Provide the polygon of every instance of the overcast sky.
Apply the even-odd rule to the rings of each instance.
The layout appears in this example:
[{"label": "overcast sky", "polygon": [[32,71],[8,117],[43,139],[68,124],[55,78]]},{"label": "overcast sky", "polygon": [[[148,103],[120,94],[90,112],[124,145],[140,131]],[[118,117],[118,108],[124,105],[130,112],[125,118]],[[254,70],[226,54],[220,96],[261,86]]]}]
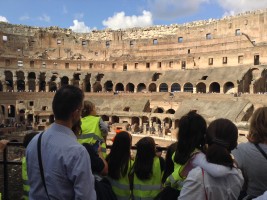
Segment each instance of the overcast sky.
[{"label": "overcast sky", "polygon": [[45,27],[54,26],[58,26],[62,28],[70,28],[77,32],[89,32],[95,29],[102,30],[106,28],[117,29],[121,29],[135,27],[143,27],[159,25],[182,24],[186,22],[209,19],[218,19],[227,15],[231,15],[250,10],[267,9],[267,0],[0,0],[0,21],[16,24]]}]

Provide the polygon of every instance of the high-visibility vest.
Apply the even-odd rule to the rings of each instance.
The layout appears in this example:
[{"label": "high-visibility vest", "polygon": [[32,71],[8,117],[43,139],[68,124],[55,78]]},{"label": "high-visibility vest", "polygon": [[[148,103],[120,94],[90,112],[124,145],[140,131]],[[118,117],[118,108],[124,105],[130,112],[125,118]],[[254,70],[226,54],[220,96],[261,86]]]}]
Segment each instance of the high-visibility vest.
[{"label": "high-visibility vest", "polygon": [[23,198],[24,200],[28,200],[29,199],[29,195],[30,187],[28,182],[27,167],[26,163],[26,159],[25,155],[22,159],[22,172],[23,188]]},{"label": "high-visibility vest", "polygon": [[162,173],[160,163],[160,161],[158,157],[155,157],[153,162],[152,175],[150,179],[148,180],[140,180],[134,173],[133,188],[133,195],[135,200],[152,200],[161,190],[161,181]]},{"label": "high-visibility vest", "polygon": [[130,198],[131,193],[130,192],[129,180],[128,175],[131,169],[132,165],[132,161],[130,159],[127,172],[125,176],[120,178],[119,180],[115,180],[109,177],[110,178],[108,178],[112,186],[112,189],[115,194],[116,195],[118,200],[129,200]]},{"label": "high-visibility vest", "polygon": [[102,135],[102,133],[100,129],[99,120],[100,122],[100,117],[94,116],[89,115],[81,119],[81,134],[78,138],[78,142],[82,144],[83,143],[95,144],[97,140],[101,141],[102,142],[101,146],[101,150],[103,154],[104,157],[106,157],[106,144]]},{"label": "high-visibility vest", "polygon": [[[181,174],[183,170],[187,167],[189,168],[192,167],[189,162],[192,160],[190,159],[183,165],[180,164],[175,162],[174,159],[175,155],[175,151],[172,156],[172,160],[174,164],[174,170],[172,174],[167,178],[165,183],[164,186],[170,186],[176,189],[181,190],[184,183],[184,181],[186,178],[186,176],[184,176]],[[191,157],[200,151],[196,149],[191,153]]]}]

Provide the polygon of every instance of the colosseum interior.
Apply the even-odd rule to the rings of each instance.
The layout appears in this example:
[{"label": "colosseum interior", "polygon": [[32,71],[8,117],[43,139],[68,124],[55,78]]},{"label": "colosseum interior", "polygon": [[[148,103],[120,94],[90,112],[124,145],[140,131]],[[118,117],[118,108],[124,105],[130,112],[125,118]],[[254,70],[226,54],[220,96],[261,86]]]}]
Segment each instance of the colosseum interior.
[{"label": "colosseum interior", "polygon": [[259,10],[217,20],[209,20],[192,22],[180,25],[160,26],[155,26],[147,28],[135,28],[115,31],[110,29],[81,34],[75,33],[70,30],[57,27],[39,28],[0,22],[0,123],[2,127],[22,126],[42,130],[53,121],[51,102],[55,91],[63,85],[70,84],[81,88],[85,93],[85,98],[92,101],[96,104],[99,115],[110,124],[113,130],[117,128],[128,129],[138,133],[151,134],[161,137],[175,137],[178,122],[180,117],[190,110],[196,110],[205,117],[208,122],[220,117],[228,118],[237,124],[241,132],[239,136],[245,136],[242,131],[247,129],[247,123],[256,107],[267,106],[267,10]]}]

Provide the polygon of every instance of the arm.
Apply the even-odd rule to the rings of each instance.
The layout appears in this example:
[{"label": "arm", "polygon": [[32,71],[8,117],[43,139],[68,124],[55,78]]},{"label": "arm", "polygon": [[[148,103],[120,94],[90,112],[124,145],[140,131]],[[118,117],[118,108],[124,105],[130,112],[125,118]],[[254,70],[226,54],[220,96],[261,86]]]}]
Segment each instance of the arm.
[{"label": "arm", "polygon": [[103,118],[100,118],[99,123],[100,129],[102,133],[103,138],[104,136],[104,138],[106,142],[106,138],[108,134],[108,125],[101,119]]},{"label": "arm", "polygon": [[99,146],[98,151],[99,158],[101,159],[104,165],[104,166],[101,172],[100,171],[100,175],[105,176],[108,174],[108,164],[106,160],[104,159],[101,146]]},{"label": "arm", "polygon": [[230,168],[221,165],[210,163],[206,160],[206,158],[205,154],[201,153],[197,153],[192,161],[192,165],[195,167],[198,166],[202,168],[208,173],[212,176],[215,177],[221,177],[226,175],[229,174]]},{"label": "arm", "polygon": [[89,155],[85,149],[85,148],[81,147],[75,151],[74,154],[66,167],[67,167],[67,171],[69,178],[72,182],[75,195],[75,199],[84,200],[96,200],[96,195],[94,181],[95,183],[94,177],[91,170],[91,163]]},{"label": "arm", "polygon": [[178,200],[199,199],[205,199],[204,191],[204,187],[202,184],[202,178],[201,169],[199,168],[195,168],[189,172],[188,176],[184,182],[184,184],[180,193],[180,195],[178,198]]}]

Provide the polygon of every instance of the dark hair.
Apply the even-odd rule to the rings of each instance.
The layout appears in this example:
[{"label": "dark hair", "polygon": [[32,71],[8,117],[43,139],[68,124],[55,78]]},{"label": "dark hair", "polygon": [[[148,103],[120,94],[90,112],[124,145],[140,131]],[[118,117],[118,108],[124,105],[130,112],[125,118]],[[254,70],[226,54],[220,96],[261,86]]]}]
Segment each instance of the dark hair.
[{"label": "dark hair", "polygon": [[181,118],[179,122],[179,130],[177,136],[178,143],[177,144],[177,148],[175,152],[174,161],[179,164],[184,165],[190,158],[192,152],[196,149],[202,150],[203,151],[205,144],[205,139],[206,127],[207,127],[205,119],[200,115],[195,112],[197,111],[190,111],[189,113],[181,117]]},{"label": "dark hair", "polygon": [[253,143],[263,143],[267,141],[267,107],[262,107],[260,108],[259,108],[254,112],[250,121],[250,127],[248,136],[248,140]]},{"label": "dark hair", "polygon": [[76,136],[80,136],[81,134],[81,119],[80,119],[73,125],[72,130]]},{"label": "dark hair", "polygon": [[152,177],[153,170],[152,172],[153,167],[154,157],[156,156],[155,151],[155,142],[153,138],[151,137],[144,137],[138,141],[136,145],[137,149],[136,157],[134,165],[134,172],[139,179],[144,180],[150,179],[151,175]]},{"label": "dark hair", "polygon": [[39,133],[38,131],[34,131],[30,133],[29,133],[24,136],[23,143],[23,145],[26,149],[28,145],[33,138],[33,137]]},{"label": "dark hair", "polygon": [[207,130],[207,140],[208,148],[206,152],[206,155],[207,161],[213,163],[222,165],[227,166],[232,168],[233,166],[233,160],[230,153],[237,145],[238,134],[238,130],[237,128],[230,120],[220,118],[222,119],[213,120],[215,121],[211,122]]},{"label": "dark hair", "polygon": [[177,142],[173,143],[169,146],[168,147],[166,152],[165,161],[165,168],[164,173],[162,179],[162,183],[164,183],[169,175],[171,175],[174,170],[174,164],[172,158],[173,153],[176,151],[177,146]]},{"label": "dark hair", "polygon": [[71,116],[72,113],[77,109],[82,106],[84,95],[81,89],[75,86],[69,85],[65,86],[62,86],[56,93],[53,100],[52,105],[53,110],[55,117],[55,119],[60,120],[64,120],[64,121],[68,120]]},{"label": "dark hair", "polygon": [[123,131],[121,132],[115,136],[113,144],[111,148],[110,153],[107,157],[108,167],[108,175],[113,179],[117,180],[127,175],[127,173],[129,166],[129,162],[131,158],[131,154],[130,149],[131,149],[132,139],[131,135],[127,132]]}]

